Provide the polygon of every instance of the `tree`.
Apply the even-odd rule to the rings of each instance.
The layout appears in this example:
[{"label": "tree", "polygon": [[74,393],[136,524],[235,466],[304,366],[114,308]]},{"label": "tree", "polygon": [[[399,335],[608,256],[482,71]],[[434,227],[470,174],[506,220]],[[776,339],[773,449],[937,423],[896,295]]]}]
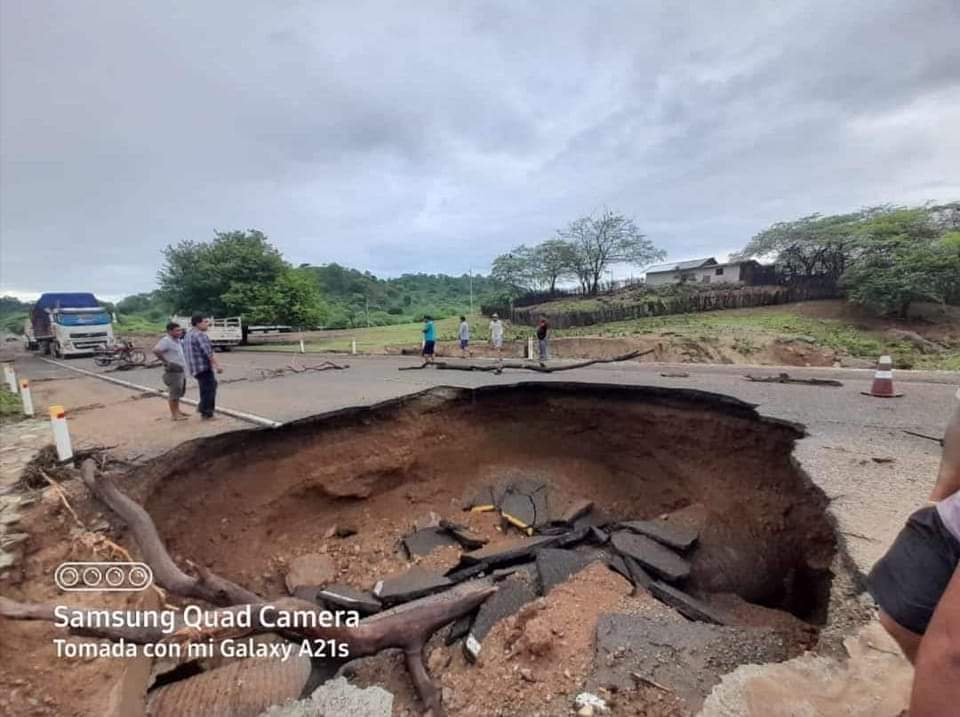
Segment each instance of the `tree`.
[{"label": "tree", "polygon": [[931,207],[908,208],[900,207],[883,207],[872,210],[858,228],[852,263],[841,279],[850,300],[859,303],[880,314],[896,314],[904,318],[911,303],[918,300],[944,303],[960,299],[960,232],[945,229],[954,225],[940,220],[942,216]]},{"label": "tree", "polygon": [[318,284],[310,269],[291,268],[261,231],[217,232],[213,241],[208,243],[185,241],[164,250],[165,263],[158,273],[161,295],[178,312],[191,313],[197,311],[218,316],[242,315],[247,323],[286,323],[301,326],[315,326],[322,323],[326,310]]},{"label": "tree", "polygon": [[574,251],[572,268],[585,292],[597,294],[603,274],[610,265],[617,263],[630,263],[642,266],[663,259],[666,253],[656,248],[640,231],[634,220],[606,208],[598,217],[586,216],[575,220],[559,233],[561,238],[570,243]]},{"label": "tree", "polygon": [[754,236],[737,258],[746,259],[773,255],[775,263],[784,276],[808,278],[824,274],[837,281],[846,270],[850,260],[859,226],[872,210],[840,215],[824,216],[813,214],[796,220],[777,223]]},{"label": "tree", "polygon": [[523,244],[511,251],[495,258],[492,265],[491,274],[492,278],[502,283],[515,295],[523,293],[532,289],[536,281],[534,267],[535,262],[533,250]]},{"label": "tree", "polygon": [[164,250],[165,262],[157,274],[161,293],[177,312],[189,312],[198,311],[220,316],[243,313],[248,306],[237,298],[250,295],[259,286],[272,285],[287,268],[279,251],[270,244],[266,236],[260,230],[217,232],[213,241],[208,243],[185,241]]},{"label": "tree", "polygon": [[559,238],[544,241],[532,249],[531,256],[533,270],[537,277],[539,283],[547,288],[552,293],[556,291],[556,285],[559,280],[569,276],[575,275],[576,251],[572,244]]}]

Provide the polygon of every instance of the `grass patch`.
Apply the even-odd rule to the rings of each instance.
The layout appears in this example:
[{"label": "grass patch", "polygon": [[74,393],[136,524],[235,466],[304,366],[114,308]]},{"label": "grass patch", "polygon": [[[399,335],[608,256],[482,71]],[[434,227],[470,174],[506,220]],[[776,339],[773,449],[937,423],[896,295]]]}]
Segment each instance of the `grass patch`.
[{"label": "grass patch", "polygon": [[5,388],[0,388],[0,424],[7,424],[17,422],[25,418],[22,408],[22,404],[19,396],[10,392]]},{"label": "grass patch", "polygon": [[[403,324],[344,330],[335,330],[324,332],[311,332],[305,343],[306,352],[351,351],[352,341],[356,340],[358,352],[379,352],[390,346],[419,346],[422,338],[423,322],[413,322]],[[458,335],[459,317],[449,317],[434,321],[438,341],[455,341]],[[467,317],[471,327],[471,341],[477,342],[487,340],[489,319],[479,315]],[[295,342],[284,343],[256,344],[236,349],[247,351],[299,350],[299,344]],[[511,340],[513,333],[518,333],[505,324],[505,340]],[[532,329],[527,329],[523,336],[532,334]]]}]

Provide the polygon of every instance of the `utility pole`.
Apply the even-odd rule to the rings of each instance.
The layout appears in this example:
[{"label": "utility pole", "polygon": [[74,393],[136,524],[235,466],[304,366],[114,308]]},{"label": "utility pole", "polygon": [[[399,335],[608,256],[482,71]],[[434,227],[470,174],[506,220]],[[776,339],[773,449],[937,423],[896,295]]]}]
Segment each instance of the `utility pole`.
[{"label": "utility pole", "polygon": [[370,327],[369,312],[369,298],[365,294],[365,310],[366,324],[368,328]]},{"label": "utility pole", "polygon": [[468,272],[469,278],[469,282],[470,300],[469,304],[470,308],[470,313],[472,316],[474,312],[473,287],[472,267],[470,267]]}]

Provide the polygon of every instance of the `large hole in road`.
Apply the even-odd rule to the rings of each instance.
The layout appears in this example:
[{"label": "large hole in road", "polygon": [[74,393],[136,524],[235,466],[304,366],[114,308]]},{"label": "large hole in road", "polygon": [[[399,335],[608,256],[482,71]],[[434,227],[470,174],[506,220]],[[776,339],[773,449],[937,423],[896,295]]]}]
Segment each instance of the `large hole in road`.
[{"label": "large hole in road", "polygon": [[270,431],[241,431],[191,443],[151,467],[146,504],[174,556],[200,562],[264,595],[281,593],[283,562],[326,543],[334,526],[348,526],[358,534],[343,543],[337,580],[369,589],[384,571],[396,570],[404,560],[397,551],[397,541],[417,516],[432,511],[457,521],[463,496],[478,486],[513,477],[543,479],[576,497],[590,499],[614,520],[649,518],[689,506],[699,506],[704,518],[699,544],[692,556],[688,589],[699,594],[733,593],[750,602],[787,611],[815,626],[825,620],[836,539],[825,513],[827,499],[793,463],[790,451],[803,432],[793,425],[759,417],[751,406],[723,396],[687,390],[549,382],[466,389],[441,388],[376,406],[344,410]]}]

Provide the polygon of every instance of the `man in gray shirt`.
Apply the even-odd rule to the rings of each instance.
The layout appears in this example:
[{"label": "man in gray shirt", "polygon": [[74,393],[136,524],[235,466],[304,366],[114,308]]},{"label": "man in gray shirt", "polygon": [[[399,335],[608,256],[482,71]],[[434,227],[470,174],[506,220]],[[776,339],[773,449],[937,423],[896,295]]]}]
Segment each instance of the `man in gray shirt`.
[{"label": "man in gray shirt", "polygon": [[177,322],[169,322],[166,327],[166,334],[156,345],[153,350],[154,355],[164,364],[163,380],[168,390],[168,403],[172,421],[188,420],[189,416],[181,411],[179,405],[186,389],[186,375],[185,371],[186,361],[182,344],[183,330]]}]

